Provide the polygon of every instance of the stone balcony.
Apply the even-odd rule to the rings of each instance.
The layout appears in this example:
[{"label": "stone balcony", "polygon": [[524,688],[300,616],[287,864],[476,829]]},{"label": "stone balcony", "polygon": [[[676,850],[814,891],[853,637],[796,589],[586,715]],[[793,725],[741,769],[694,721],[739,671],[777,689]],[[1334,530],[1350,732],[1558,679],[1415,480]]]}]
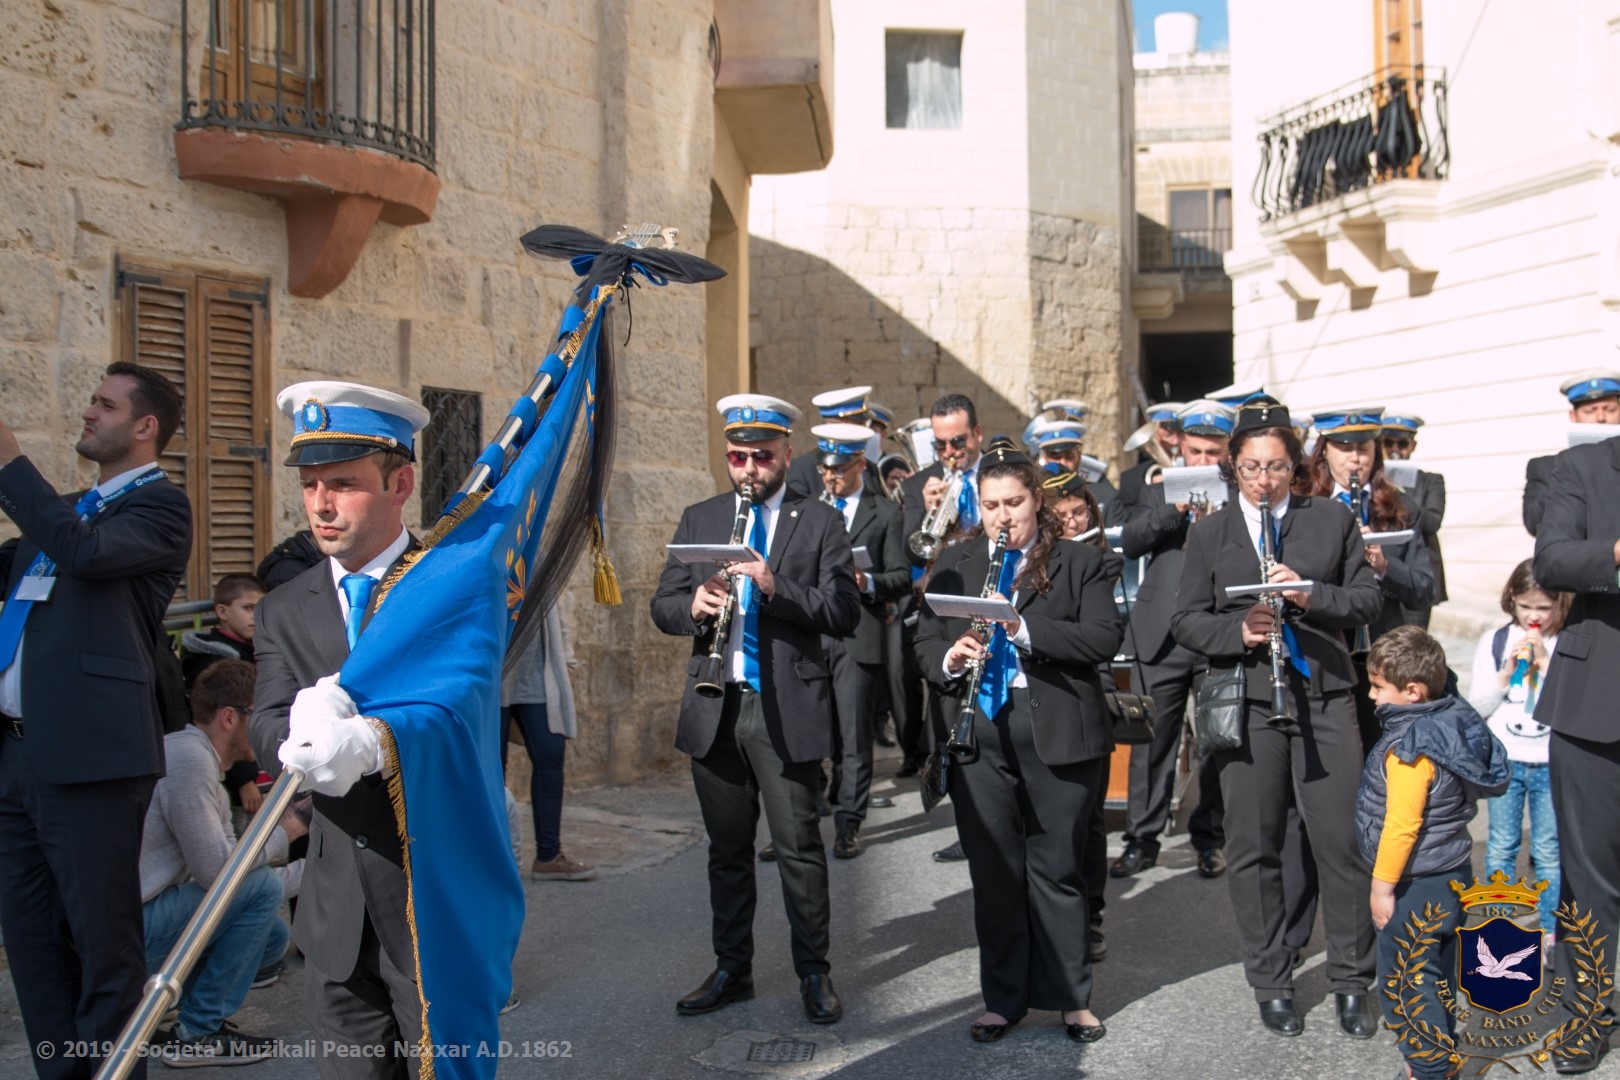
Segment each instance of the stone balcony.
[{"label": "stone balcony", "polygon": [[747,171],[752,174],[791,173],[823,169],[832,157],[833,33],[829,0],[715,0],[713,47],[716,61],[715,100]]}]

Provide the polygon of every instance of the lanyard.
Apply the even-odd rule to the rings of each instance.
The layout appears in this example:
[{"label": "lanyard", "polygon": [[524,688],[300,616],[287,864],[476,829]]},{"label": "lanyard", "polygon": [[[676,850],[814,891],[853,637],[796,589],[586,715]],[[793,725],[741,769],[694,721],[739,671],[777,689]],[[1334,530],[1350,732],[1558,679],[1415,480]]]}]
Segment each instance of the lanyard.
[{"label": "lanyard", "polygon": [[124,494],[166,477],[166,473],[161,467],[153,466],[152,468],[135,477],[112,492],[101,495],[91,507],[81,514],[81,521],[87,521]]}]

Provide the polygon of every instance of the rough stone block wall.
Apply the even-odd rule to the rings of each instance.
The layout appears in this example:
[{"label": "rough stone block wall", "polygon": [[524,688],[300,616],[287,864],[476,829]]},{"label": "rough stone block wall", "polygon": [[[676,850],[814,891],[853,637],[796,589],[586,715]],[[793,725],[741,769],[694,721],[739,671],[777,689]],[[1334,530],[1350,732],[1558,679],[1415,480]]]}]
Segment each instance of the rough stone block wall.
[{"label": "rough stone block wall", "polygon": [[[414,229],[377,225],[352,276],[324,300],[299,299],[286,293],[286,231],[280,202],[178,179],[171,137],[179,109],[180,5],[156,0],[13,0],[0,13],[0,201],[0,416],[51,480],[66,490],[93,477],[72,452],[77,416],[115,350],[114,259],[270,281],[272,385],[319,377],[367,381],[415,396],[424,385],[482,392],[488,435],[543,355],[574,278],[563,264],[539,265],[520,252],[517,236],[540,222],[565,222],[608,234],[628,219],[677,225],[686,248],[702,252],[708,231],[713,127],[708,0],[578,0],[516,6],[491,0],[459,0],[438,6],[438,173],[444,183],[433,222]],[[681,505],[712,492],[709,473],[690,448],[705,446],[703,289],[674,286],[638,291],[633,339],[620,353],[623,421],[608,515],[611,547],[626,595],[624,607],[603,610],[590,602],[587,572],[563,602],[579,656],[580,736],[570,756],[571,776],[629,775],[670,760],[684,643],[652,631],[646,607]],[[278,538],[302,527],[302,509],[291,471],[273,473],[273,533]],[[203,5],[193,4],[192,61],[196,63]],[[278,415],[274,438],[281,444],[291,433]]]}]

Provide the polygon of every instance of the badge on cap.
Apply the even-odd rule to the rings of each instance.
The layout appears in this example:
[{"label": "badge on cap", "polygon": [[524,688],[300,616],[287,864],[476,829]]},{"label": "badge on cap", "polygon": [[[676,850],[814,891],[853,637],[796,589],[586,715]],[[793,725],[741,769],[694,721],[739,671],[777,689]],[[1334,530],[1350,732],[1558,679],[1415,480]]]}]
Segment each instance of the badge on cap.
[{"label": "badge on cap", "polygon": [[301,408],[300,420],[305,431],[324,431],[329,427],[330,419],[326,407],[318,400],[311,398],[306,401]]}]

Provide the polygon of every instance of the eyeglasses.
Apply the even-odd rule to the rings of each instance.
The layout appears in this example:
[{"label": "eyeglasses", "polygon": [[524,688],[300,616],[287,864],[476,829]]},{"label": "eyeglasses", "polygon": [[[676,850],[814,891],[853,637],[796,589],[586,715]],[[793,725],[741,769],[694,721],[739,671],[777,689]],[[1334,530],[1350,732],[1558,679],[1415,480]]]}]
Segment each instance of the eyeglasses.
[{"label": "eyeglasses", "polygon": [[1237,472],[1246,479],[1254,479],[1264,474],[1280,478],[1284,478],[1293,474],[1295,468],[1292,463],[1278,462],[1264,465],[1254,462],[1246,462],[1235,465]]},{"label": "eyeglasses", "polygon": [[776,454],[774,450],[760,449],[753,450],[727,450],[726,455],[727,460],[732,467],[741,468],[745,467],[751,458],[761,466],[768,466],[776,460]]},{"label": "eyeglasses", "polygon": [[1090,507],[1082,503],[1069,509],[1064,509],[1060,507],[1054,507],[1054,514],[1060,521],[1084,521],[1090,518]]},{"label": "eyeglasses", "polygon": [[953,437],[949,440],[933,439],[932,444],[936,453],[941,453],[948,447],[954,450],[964,450],[970,437],[964,434]]},{"label": "eyeglasses", "polygon": [[818,468],[821,472],[830,474],[843,475],[847,474],[860,464],[860,460],[853,460],[840,465],[819,464]]}]

